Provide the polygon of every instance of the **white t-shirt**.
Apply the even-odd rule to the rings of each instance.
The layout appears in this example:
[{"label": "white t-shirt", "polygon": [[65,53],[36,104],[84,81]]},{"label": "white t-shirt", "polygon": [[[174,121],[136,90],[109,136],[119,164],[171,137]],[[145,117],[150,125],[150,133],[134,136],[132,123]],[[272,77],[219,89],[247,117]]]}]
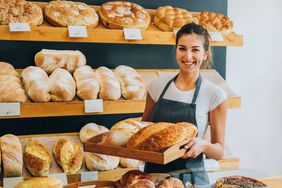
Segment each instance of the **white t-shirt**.
[{"label": "white t-shirt", "polygon": [[[196,118],[198,129],[198,136],[203,139],[207,128],[208,120],[208,113],[216,108],[220,104],[226,100],[227,98],[226,94],[223,89],[207,80],[203,79],[196,102]],[[187,103],[192,103],[193,96],[195,91],[195,89],[190,90],[186,91],[181,91],[176,87],[174,82],[172,82],[163,97],[163,98],[177,101]],[[173,74],[169,76],[162,76],[152,81],[147,88],[148,92],[154,101],[157,102],[164,88],[169,81],[169,80],[173,78]]]}]

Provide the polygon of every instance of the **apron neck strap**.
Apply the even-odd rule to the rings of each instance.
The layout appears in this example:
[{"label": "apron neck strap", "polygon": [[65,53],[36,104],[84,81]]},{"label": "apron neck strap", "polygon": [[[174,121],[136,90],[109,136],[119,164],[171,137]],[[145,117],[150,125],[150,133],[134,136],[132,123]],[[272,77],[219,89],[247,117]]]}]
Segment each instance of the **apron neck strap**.
[{"label": "apron neck strap", "polygon": [[202,81],[202,77],[200,73],[199,76],[199,77],[197,81],[195,90],[194,95],[192,100],[192,104],[195,104],[196,100],[197,99],[200,88]]},{"label": "apron neck strap", "polygon": [[[197,81],[195,90],[192,102],[192,104],[195,104],[199,91],[202,81],[202,77],[200,73],[199,76],[199,77]],[[160,99],[162,99],[168,88],[172,82],[176,79],[179,74],[178,74],[170,80],[169,81],[166,85],[161,94],[159,98]]]}]

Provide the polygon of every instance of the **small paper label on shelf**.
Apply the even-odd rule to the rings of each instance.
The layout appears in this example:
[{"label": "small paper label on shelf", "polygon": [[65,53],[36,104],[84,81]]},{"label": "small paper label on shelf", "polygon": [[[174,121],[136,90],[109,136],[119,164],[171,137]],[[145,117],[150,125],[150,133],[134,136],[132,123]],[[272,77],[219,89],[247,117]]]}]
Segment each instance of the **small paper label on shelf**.
[{"label": "small paper label on shelf", "polygon": [[88,37],[88,35],[87,31],[86,26],[68,26],[69,37],[72,38],[84,38]]},{"label": "small paper label on shelf", "polygon": [[204,160],[206,171],[216,171],[220,170],[220,167],[219,162],[213,159],[206,159]]},{"label": "small paper label on shelf", "polygon": [[101,99],[96,99],[92,100],[86,100],[84,101],[85,113],[101,112],[103,112],[103,100]]},{"label": "small paper label on shelf", "polygon": [[81,172],[81,182],[88,181],[93,181],[98,180],[98,171],[89,171],[87,172]]},{"label": "small paper label on shelf", "polygon": [[96,188],[96,185],[89,185],[87,186],[80,186],[77,188]]},{"label": "small paper label on shelf", "polygon": [[123,28],[124,34],[125,39],[128,40],[142,40],[141,30],[140,29],[132,28]]},{"label": "small paper label on shelf", "polygon": [[27,32],[31,31],[29,23],[23,22],[21,23],[9,23],[9,28],[10,32]]},{"label": "small paper label on shelf", "polygon": [[0,116],[19,116],[20,114],[20,103],[16,102],[17,103],[0,103]]},{"label": "small paper label on shelf", "polygon": [[23,177],[13,177],[9,178],[3,178],[3,188],[11,188],[15,187],[15,185],[23,181]]},{"label": "small paper label on shelf", "polygon": [[218,32],[209,32],[209,33],[211,37],[212,41],[224,41],[224,39],[222,33]]},{"label": "small paper label on shelf", "polygon": [[49,174],[48,177],[51,178],[55,178],[60,179],[63,184],[63,185],[67,185],[68,181],[67,183],[67,177],[65,173],[58,173],[56,174]]}]

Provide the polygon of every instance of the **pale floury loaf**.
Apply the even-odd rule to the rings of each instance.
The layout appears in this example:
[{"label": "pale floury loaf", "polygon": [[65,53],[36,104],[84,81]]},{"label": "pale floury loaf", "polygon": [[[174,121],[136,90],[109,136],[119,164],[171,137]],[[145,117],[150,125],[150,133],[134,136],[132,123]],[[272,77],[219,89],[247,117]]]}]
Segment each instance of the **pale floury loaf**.
[{"label": "pale floury loaf", "polygon": [[84,142],[91,138],[92,137],[93,137],[99,134],[104,133],[109,131],[109,129],[103,126],[95,124],[96,123],[89,123],[87,124],[80,129],[80,134],[79,132],[80,139],[83,143]]},{"label": "pale floury loaf", "polygon": [[0,102],[26,102],[27,98],[26,94],[24,90],[22,82],[19,74],[15,71],[14,67],[10,64],[5,62],[0,62]]},{"label": "pale floury loaf", "polygon": [[115,169],[119,164],[119,157],[112,156],[106,155],[101,154],[93,153],[86,152],[85,157],[86,165],[88,169],[92,171],[97,170],[108,170]]},{"label": "pale floury loaf", "polygon": [[62,68],[72,73],[79,67],[80,67],[86,64],[86,58],[83,53],[77,50],[57,50],[43,49],[37,53],[34,58],[35,64],[40,67],[44,70],[49,74],[50,74],[57,68]]},{"label": "pale floury loaf", "polygon": [[145,98],[146,90],[145,80],[143,78],[136,70],[130,67],[123,65],[119,65],[121,66],[116,67],[114,71],[114,72],[118,77],[121,85],[121,89],[122,95],[125,99],[134,100],[140,100]]},{"label": "pale floury loaf", "polygon": [[99,67],[95,72],[99,81],[100,84],[100,88],[99,97],[103,99],[104,100],[116,100],[120,99],[121,95],[121,89],[119,80],[117,76],[109,69],[103,66],[101,67]]},{"label": "pale floury loaf", "polygon": [[77,95],[83,100],[85,100],[96,99],[98,95],[100,89],[100,85],[98,80],[93,70],[90,66],[83,66],[76,69],[76,71],[74,73],[74,78],[76,82],[77,88]]},{"label": "pale floury loaf", "polygon": [[74,80],[71,74],[67,71],[64,69],[58,68],[50,75],[51,91],[51,97],[52,101],[71,101],[75,97],[76,91],[76,85]]},{"label": "pale floury loaf", "polygon": [[29,97],[35,102],[47,102],[51,100],[51,96],[50,93],[51,89],[49,77],[45,71],[38,67],[33,66],[29,66],[22,71],[22,76],[25,88]]},{"label": "pale floury loaf", "polygon": [[2,136],[0,140],[2,155],[3,169],[4,173],[4,177],[14,177],[21,176],[22,174],[23,159],[22,148],[20,141],[17,136],[11,134],[7,134],[3,136]]}]

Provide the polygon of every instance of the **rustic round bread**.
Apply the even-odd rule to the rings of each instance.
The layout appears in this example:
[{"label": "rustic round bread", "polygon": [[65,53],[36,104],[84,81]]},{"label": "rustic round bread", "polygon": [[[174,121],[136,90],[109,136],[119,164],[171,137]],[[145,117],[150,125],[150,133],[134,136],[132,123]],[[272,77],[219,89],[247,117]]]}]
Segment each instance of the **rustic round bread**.
[{"label": "rustic round bread", "polygon": [[159,152],[163,151],[169,147],[175,144],[185,140],[190,139],[196,136],[197,132],[197,128],[192,124],[186,122],[176,123],[159,122],[150,125],[141,129],[129,139],[128,144],[127,142],[127,147],[132,148],[150,151],[154,151]]},{"label": "rustic round bread", "polygon": [[31,26],[35,26],[39,25],[43,23],[43,16],[42,9],[37,5],[28,1],[20,0],[14,1],[16,0],[1,0],[0,3],[0,24],[2,25],[6,25],[10,23],[25,22],[29,23]]},{"label": "rustic round bread", "polygon": [[219,32],[229,32],[231,31],[233,27],[233,23],[229,17],[222,14],[211,12],[204,11],[199,14],[199,15],[195,17],[196,22],[199,24],[203,25],[208,31]]},{"label": "rustic round bread", "polygon": [[162,7],[158,7],[156,11],[156,14],[154,18],[154,24],[162,30],[165,31],[171,31],[175,29],[179,29],[184,25],[188,23],[190,23],[194,21],[192,14],[187,11],[187,10],[180,8],[169,6],[166,6]]},{"label": "rustic round bread", "polygon": [[109,130],[109,129],[103,126],[95,124],[96,123],[89,123],[87,124],[81,128],[79,135],[80,137],[80,139],[83,143],[84,142],[91,138],[92,137],[102,133],[108,132]]},{"label": "rustic round bread", "polygon": [[178,178],[169,177],[169,178],[161,180],[156,187],[157,188],[184,188],[184,186],[181,180],[177,179]]},{"label": "rustic round bread", "polygon": [[100,6],[99,15],[102,23],[107,27],[113,29],[133,28],[146,29],[150,23],[150,18],[151,20],[149,13],[142,7],[141,6],[134,3],[123,1],[115,1],[111,2],[107,2],[103,4]]},{"label": "rustic round bread", "polygon": [[97,14],[94,8],[89,7],[87,4],[79,2],[65,1],[51,1],[45,6],[44,11],[44,15],[47,21],[51,24],[55,26],[58,26],[65,27],[73,25],[86,26],[91,26],[96,27],[98,23],[99,19]]},{"label": "rustic round bread", "polygon": [[254,188],[261,187],[265,187],[268,185],[264,184],[264,183],[252,178],[241,176],[226,176],[228,177],[223,177],[217,180],[215,184],[215,188],[223,188],[227,187],[238,188]]}]

